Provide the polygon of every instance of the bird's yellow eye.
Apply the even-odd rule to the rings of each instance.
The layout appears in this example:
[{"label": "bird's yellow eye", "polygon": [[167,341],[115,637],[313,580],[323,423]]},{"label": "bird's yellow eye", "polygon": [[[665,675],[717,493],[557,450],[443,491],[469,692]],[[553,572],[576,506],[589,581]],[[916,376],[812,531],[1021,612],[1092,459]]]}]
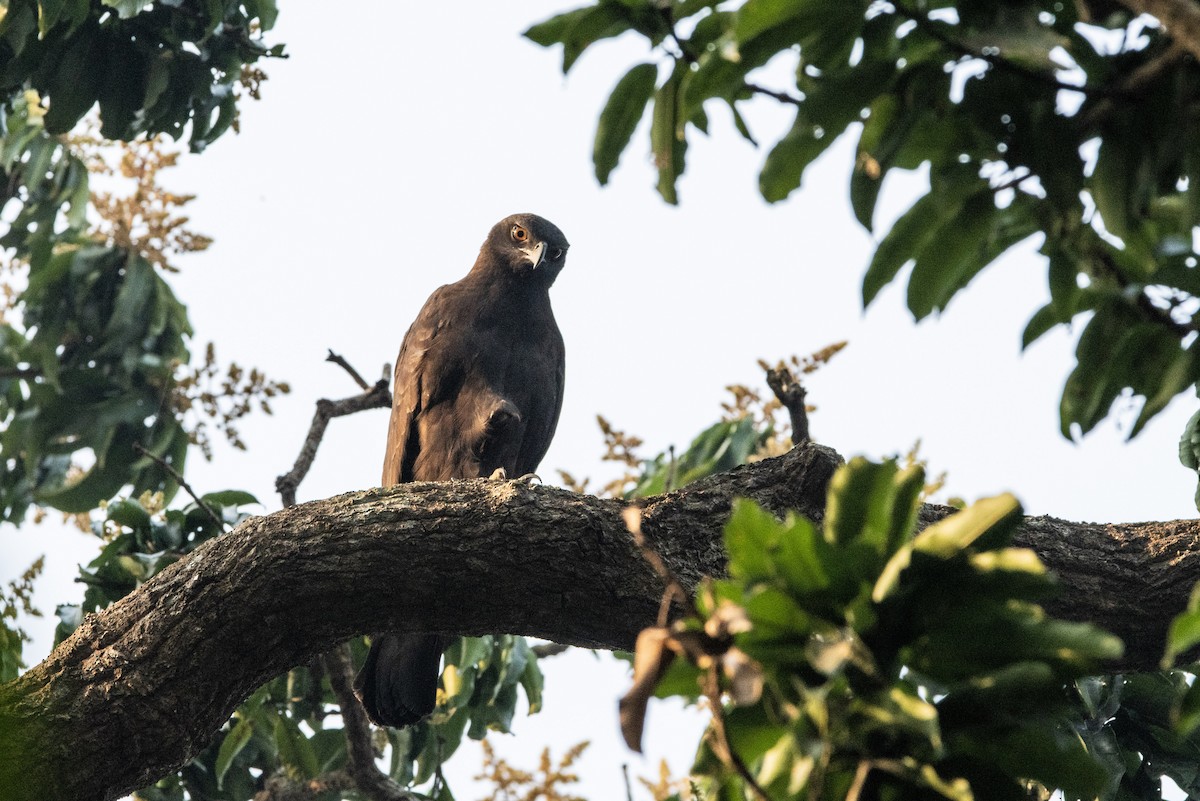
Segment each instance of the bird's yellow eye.
[{"label": "bird's yellow eye", "polygon": [[529,236],[527,230],[518,225],[514,225],[512,231],[512,238],[519,242],[523,242],[527,240]]}]

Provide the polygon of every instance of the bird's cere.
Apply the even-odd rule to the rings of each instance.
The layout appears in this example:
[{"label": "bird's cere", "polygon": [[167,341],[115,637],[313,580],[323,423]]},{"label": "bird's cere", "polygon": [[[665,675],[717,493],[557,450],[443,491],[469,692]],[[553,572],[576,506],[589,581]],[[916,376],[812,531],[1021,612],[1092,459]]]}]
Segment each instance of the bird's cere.
[{"label": "bird's cere", "polygon": [[539,242],[534,245],[520,249],[526,255],[533,267],[533,269],[537,269],[542,263],[545,257],[546,245],[544,242]]}]

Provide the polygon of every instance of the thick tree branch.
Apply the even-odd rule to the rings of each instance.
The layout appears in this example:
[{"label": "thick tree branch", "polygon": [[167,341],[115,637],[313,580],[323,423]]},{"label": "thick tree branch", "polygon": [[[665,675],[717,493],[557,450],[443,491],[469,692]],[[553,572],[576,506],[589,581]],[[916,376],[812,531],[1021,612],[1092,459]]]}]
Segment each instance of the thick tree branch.
[{"label": "thick tree branch", "polygon": [[[197,550],[103,612],[88,616],[75,634],[39,665],[0,689],[0,799],[92,799],[117,797],[178,767],[201,750],[242,699],[263,682],[361,632],[385,629],[475,634],[503,631],[594,647],[630,648],[641,628],[655,621],[664,582],[641,556],[624,526],[622,503],[524,483],[477,481],[419,483],[352,493],[253,518]],[[1020,544],[1035,548],[1063,579],[1064,597],[1047,606],[1057,615],[1101,624],[1126,639],[1128,667],[1157,664],[1168,619],[1185,605],[1189,588],[1200,576],[1200,522],[1104,526],[1031,517],[1018,535]],[[721,534],[733,497],[750,497],[779,514],[790,507],[820,519],[826,486],[839,458],[828,449],[810,445],[688,486],[674,493],[641,501],[644,536],[686,588],[725,569]],[[925,523],[949,513],[941,507],[926,507]]]}]

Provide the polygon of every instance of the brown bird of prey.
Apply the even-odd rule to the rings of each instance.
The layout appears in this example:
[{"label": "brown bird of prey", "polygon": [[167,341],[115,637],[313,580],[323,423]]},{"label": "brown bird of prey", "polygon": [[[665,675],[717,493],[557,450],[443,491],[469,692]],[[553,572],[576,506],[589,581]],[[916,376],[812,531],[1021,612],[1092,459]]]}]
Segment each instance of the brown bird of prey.
[{"label": "brown bird of prey", "polygon": [[[561,409],[564,383],[564,345],[551,308],[548,291],[564,265],[569,244],[557,226],[534,214],[515,214],[500,221],[490,231],[470,272],[458,282],[440,287],[431,295],[403,339],[395,370],[394,395],[382,480],[383,487],[411,481],[438,481],[496,476],[498,469],[513,478],[533,473],[550,445]],[[384,634],[374,638],[369,655],[355,682],[355,690],[371,720],[395,728],[413,724],[434,711],[441,655],[450,639],[438,634]]]}]

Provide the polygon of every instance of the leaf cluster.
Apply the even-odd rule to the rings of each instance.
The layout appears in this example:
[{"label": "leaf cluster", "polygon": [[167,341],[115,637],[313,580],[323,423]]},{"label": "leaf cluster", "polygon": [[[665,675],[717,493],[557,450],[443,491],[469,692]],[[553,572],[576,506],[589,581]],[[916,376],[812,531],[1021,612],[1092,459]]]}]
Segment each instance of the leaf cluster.
[{"label": "leaf cluster", "polygon": [[237,489],[208,493],[180,508],[164,508],[167,499],[162,492],[144,492],[140,497],[119,499],[102,505],[103,515],[94,515],[90,532],[103,543],[100,553],[85,566],[80,566],[77,580],[85,586],[82,603],[58,605],[56,612],[60,620],[55,633],[56,645],[71,634],[78,626],[85,614],[99,610],[122,598],[171,564],[178,561],[201,545],[247,517],[242,507],[259,503],[253,496]]},{"label": "leaf cluster", "polygon": [[[707,134],[710,109],[725,107],[742,137],[755,141],[738,107],[753,97],[769,97],[796,109],[793,125],[768,151],[758,178],[763,198],[776,203],[800,187],[807,167],[844,133],[858,138],[848,186],[854,214],[871,231],[880,189],[890,171],[928,168],[929,187],[881,238],[863,277],[863,301],[868,304],[907,267],[907,304],[917,320],[939,311],[985,267],[1018,243],[1037,235],[1046,260],[1050,300],[1025,326],[1025,346],[1056,326],[1085,322],[1059,408],[1064,436],[1085,435],[1118,405],[1133,437],[1173,399],[1200,380],[1195,314],[1200,304],[1193,230],[1200,218],[1200,67],[1163,31],[1114,4],[1094,14],[1090,5],[1049,0],[909,0],[829,3],[816,0],[670,0],[600,0],[531,27],[525,35],[543,46],[562,45],[564,72],[595,42],[627,33],[646,39],[656,60],[634,66],[620,78],[599,117],[593,153],[597,179],[605,184],[647,110],[660,195],[675,204],[690,135]],[[794,81],[778,87],[763,86],[763,67],[780,55],[794,65]],[[1196,470],[1200,420],[1190,422],[1183,443],[1185,464]]]},{"label": "leaf cluster", "polygon": [[31,88],[50,100],[45,123],[49,134],[66,134],[98,102],[104,138],[130,140],[141,134],[167,133],[178,140],[190,124],[191,149],[199,151],[227,130],[236,116],[236,88],[244,67],[264,57],[283,55],[281,46],[267,46],[261,35],[272,27],[278,14],[274,0],[213,0],[209,2],[174,0],[149,4],[135,0],[9,0],[0,19],[0,93],[8,95]]},{"label": "leaf cluster", "polygon": [[23,653],[23,644],[30,639],[25,631],[13,623],[20,614],[38,617],[42,614],[32,603],[33,583],[40,575],[44,567],[44,557],[39,557],[16,579],[9,582],[7,590],[0,590],[0,684],[15,679],[25,665],[22,659]]},{"label": "leaf cluster", "polygon": [[537,660],[524,637],[511,634],[460,638],[445,651],[445,664],[438,693],[438,705],[430,719],[401,730],[387,729],[386,736],[391,746],[390,776],[402,786],[421,785],[437,777],[437,801],[452,801],[454,797],[440,774],[441,766],[456,751],[464,736],[481,741],[489,731],[508,733],[519,702],[518,688],[525,693],[530,714],[540,711],[544,680]]},{"label": "leaf cluster", "polygon": [[[169,268],[168,254],[206,247],[207,241],[187,230],[177,209],[189,199],[159,187],[158,172],[174,163],[177,154],[165,151],[157,139],[122,148],[119,168],[136,186],[130,197],[91,194],[88,170],[113,171],[93,132],[67,138],[52,136],[45,125],[49,115],[36,91],[27,88],[9,99],[0,149],[0,171],[4,172],[15,215],[0,244],[14,255],[7,261],[11,285],[25,279],[0,325],[0,519],[20,523],[31,505],[54,507],[70,513],[85,513],[127,486],[132,495],[162,490],[169,500],[179,486],[173,473],[182,473],[189,444],[204,439],[205,413],[233,440],[240,443],[233,422],[255,408],[269,409],[266,399],[288,390],[286,384],[269,380],[255,369],[245,376],[235,363],[221,389],[211,388],[211,362],[189,371],[187,341],[192,333],[186,310],[155,266]],[[92,229],[88,217],[89,200],[100,203],[99,229]],[[185,414],[195,407],[195,421],[184,421]]]},{"label": "leaf cluster", "polygon": [[[210,746],[183,769],[136,793],[140,801],[179,801],[202,798],[241,801],[257,797],[276,783],[307,788],[309,796],[343,791],[355,785],[347,773],[347,734],[342,727],[337,698],[320,659],[268,682],[244,703]],[[388,762],[387,775],[403,787],[433,782],[429,797],[441,801],[453,801],[454,796],[441,773],[441,764],[453,754],[464,735],[481,740],[489,730],[506,731],[516,702],[515,686],[524,686],[532,710],[540,704],[541,674],[522,637],[463,638],[447,650],[447,673],[433,718],[403,730],[379,730],[374,733],[376,754]],[[359,638],[349,644],[356,664],[366,656],[366,643]]]},{"label": "leaf cluster", "polygon": [[[1023,780],[1032,779],[1076,797],[1092,797],[1109,789],[1110,777],[1076,731],[1084,719],[1066,687],[1121,651],[1120,641],[1091,627],[1051,620],[1037,604],[1053,586],[1035,555],[1006,545],[1021,507],[1008,495],[982,501],[910,538],[924,482],[922,471],[856,459],[834,476],[823,526],[793,516],[782,522],[747,501],[737,503],[726,532],[731,579],[716,582],[698,596],[698,617],[676,625],[675,638],[692,631],[707,637],[708,660],[674,660],[659,678],[658,693],[699,697],[708,670],[731,695],[733,706],[717,708],[735,764],[712,737],[701,748],[695,771],[708,779],[715,798],[744,798],[753,787],[770,798],[1024,798]],[[730,654],[737,654],[734,664],[756,666],[761,692],[734,692]]]}]

